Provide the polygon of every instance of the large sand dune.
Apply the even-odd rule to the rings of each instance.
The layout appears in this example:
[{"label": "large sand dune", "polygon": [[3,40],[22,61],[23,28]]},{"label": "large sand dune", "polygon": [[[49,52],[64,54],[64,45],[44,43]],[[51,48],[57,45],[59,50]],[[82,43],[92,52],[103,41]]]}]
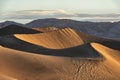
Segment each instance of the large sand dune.
[{"label": "large sand dune", "polygon": [[104,39],[92,36],[82,33],[79,32],[79,33],[72,29],[68,28],[63,28],[65,29],[61,29],[49,32],[34,34],[26,34],[28,35],[24,34],[17,34],[14,36],[22,40],[38,45],[48,48],[55,49],[59,49],[72,47],[80,45],[91,42],[97,42],[104,41]]},{"label": "large sand dune", "polygon": [[72,46],[76,46],[80,44],[83,44],[83,41],[78,37],[80,36],[71,29],[67,28],[66,29],[62,29],[50,32],[43,33],[41,34],[42,33],[36,34],[27,34],[29,35],[21,34],[19,35],[17,34],[14,36],[20,39],[34,44],[42,46],[48,48],[56,49],[67,48]]},{"label": "large sand dune", "polygon": [[[119,62],[115,61],[117,60],[111,57],[114,55],[109,54],[108,52],[104,53],[104,50],[97,54],[103,54],[101,55],[105,56],[100,59],[93,59],[95,58],[88,59],[83,57],[83,58],[65,57],[45,56],[47,55],[34,54],[20,51],[18,51],[2,47],[0,47],[0,74],[6,75],[17,79],[20,80],[57,80],[62,80],[60,79],[67,80],[94,80],[92,79],[99,80],[119,80],[120,76],[120,71],[119,66],[120,68]],[[97,44],[92,44],[93,47],[105,47]],[[114,51],[116,52],[115,55],[113,56],[119,56],[117,54],[119,54],[120,52]],[[106,47],[104,48],[107,48],[108,50],[110,49]]]},{"label": "large sand dune", "polygon": [[9,35],[9,32],[8,34],[0,35],[0,66],[0,80],[119,80],[120,78],[120,50],[119,46],[120,42],[118,41],[111,40],[100,38],[82,33],[74,31],[73,29],[67,28],[63,29],[51,30],[49,32],[49,27],[46,31],[46,29],[42,29],[44,33],[39,32],[35,33],[28,32],[27,34],[23,34],[23,32],[20,34],[13,33]]}]

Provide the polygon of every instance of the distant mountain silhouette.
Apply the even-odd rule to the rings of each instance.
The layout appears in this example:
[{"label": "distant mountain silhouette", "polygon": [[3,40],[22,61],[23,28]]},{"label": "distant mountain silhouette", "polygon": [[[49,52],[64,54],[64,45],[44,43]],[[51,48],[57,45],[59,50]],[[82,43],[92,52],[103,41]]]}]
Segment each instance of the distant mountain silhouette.
[{"label": "distant mountain silhouette", "polygon": [[31,34],[32,32],[32,34],[36,33],[40,33],[40,31],[34,30],[29,28],[21,27],[23,26],[14,25],[10,25],[5,27],[4,27],[0,29],[0,36],[6,35],[19,34]]},{"label": "distant mountain silhouette", "polygon": [[53,26],[58,28],[62,28],[67,27],[74,29],[80,32],[84,32],[85,33],[90,34],[101,37],[108,38],[116,39],[120,40],[120,22],[113,22],[115,23],[109,22],[84,22],[72,20],[66,19],[59,19],[51,18],[49,19],[41,19],[35,20],[31,22],[26,24],[25,26],[32,27],[32,28],[35,27],[49,27]]},{"label": "distant mountain silhouette", "polygon": [[0,28],[1,28],[11,25],[16,25],[23,26],[23,24],[12,21],[6,21],[1,23],[0,24]]}]

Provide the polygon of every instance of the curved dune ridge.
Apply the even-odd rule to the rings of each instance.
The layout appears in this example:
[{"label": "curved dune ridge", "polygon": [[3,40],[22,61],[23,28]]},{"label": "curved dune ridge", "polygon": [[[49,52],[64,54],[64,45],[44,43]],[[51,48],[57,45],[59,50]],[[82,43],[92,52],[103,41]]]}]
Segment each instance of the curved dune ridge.
[{"label": "curved dune ridge", "polygon": [[[43,31],[37,30],[41,32],[37,33],[29,33],[25,34],[21,33],[21,34],[14,33],[0,36],[0,47],[0,79],[3,80],[119,80],[120,78],[120,57],[119,59],[120,53],[119,46],[120,42],[118,41],[110,40],[97,37],[85,34],[80,32],[76,32],[75,30],[68,28],[53,30],[49,31],[49,27],[48,29],[40,29]],[[4,48],[7,47],[9,48]],[[34,54],[37,53],[39,54]]]},{"label": "curved dune ridge", "polygon": [[95,42],[104,41],[104,39],[99,38],[92,36],[82,33],[79,32],[79,33],[74,30],[70,28],[63,28],[65,29],[54,30],[56,31],[47,32],[40,34],[42,33],[34,34],[26,34],[28,35],[24,34],[15,34],[14,36],[22,40],[38,45],[48,48],[55,49],[60,49],[72,47],[80,45],[91,42]]},{"label": "curved dune ridge", "polygon": [[[106,59],[106,60],[110,60],[110,63],[113,65],[115,63],[119,65],[120,68],[120,60],[119,55],[120,57],[120,51],[109,48],[100,44],[95,43],[91,43],[91,44],[94,48],[96,50],[103,55]],[[116,64],[115,66],[117,66]]]}]

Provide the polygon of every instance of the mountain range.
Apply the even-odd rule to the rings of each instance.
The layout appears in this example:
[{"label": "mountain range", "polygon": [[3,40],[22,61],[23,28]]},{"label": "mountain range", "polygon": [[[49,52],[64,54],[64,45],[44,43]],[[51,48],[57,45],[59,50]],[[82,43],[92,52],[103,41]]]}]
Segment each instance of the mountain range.
[{"label": "mountain range", "polygon": [[24,24],[19,23],[11,21],[7,21],[0,23],[0,28],[2,28],[9,25],[16,25],[23,26],[28,28],[32,28],[41,27],[39,28],[44,27],[50,27],[63,28],[67,28],[65,27],[71,28],[80,32],[82,32],[93,35],[98,36],[104,38],[108,38],[118,40],[120,40],[120,22],[85,22],[73,20],[67,19],[61,19],[49,18],[47,19],[40,19],[34,20],[28,23]]}]

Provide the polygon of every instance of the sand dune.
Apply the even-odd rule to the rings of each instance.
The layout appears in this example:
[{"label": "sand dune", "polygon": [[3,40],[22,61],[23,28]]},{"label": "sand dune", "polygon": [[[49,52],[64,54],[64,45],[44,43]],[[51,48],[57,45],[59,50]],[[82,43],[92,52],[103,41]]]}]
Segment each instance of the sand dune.
[{"label": "sand dune", "polygon": [[[1,47],[0,48],[0,65],[3,65],[1,66],[0,67],[0,73],[8,76],[14,77],[19,80],[51,80],[49,79],[54,80],[54,78],[56,74],[54,70],[54,65],[52,69],[52,67],[54,60],[56,60],[55,58],[51,57],[44,56],[40,55],[29,54],[29,53],[13,50]],[[59,63],[59,58],[58,61]],[[47,74],[47,78],[46,76]]]},{"label": "sand dune", "polygon": [[[83,33],[77,32],[72,29],[68,28],[64,28],[66,29],[50,30],[49,32],[46,28],[41,31],[45,33],[38,33],[32,34],[34,33],[22,34],[13,34],[15,33],[9,34],[9,32],[6,36],[6,31],[5,35],[1,35],[0,40],[0,51],[0,80],[119,80],[120,78],[120,60],[119,56],[120,56],[119,46],[120,42],[112,40],[104,39],[89,35]],[[7,47],[9,48],[4,48]]]},{"label": "sand dune", "polygon": [[[107,47],[103,45],[95,43],[90,44],[99,52],[107,59],[105,60],[109,60],[110,58],[110,60],[115,62],[111,62],[112,64],[117,63],[120,67],[120,60],[119,55],[120,57],[120,51],[119,50],[115,50]],[[116,64],[115,66],[117,66]]]},{"label": "sand dune", "polygon": [[[119,80],[120,76],[119,77],[120,71],[118,63],[114,62],[114,60],[109,58],[110,57],[106,57],[106,54],[110,56],[112,55],[106,52],[104,55],[104,52],[99,52],[107,59],[98,59],[90,58],[92,59],[83,58],[61,57],[49,56],[37,54],[30,53],[19,51],[14,50],[2,47],[0,47],[0,65],[3,65],[1,66],[0,67],[0,74],[3,74],[8,76],[13,77],[19,80],[56,80],[62,80],[60,79],[67,80],[94,80],[92,79],[99,80]],[[94,47],[97,45],[93,44],[91,45]],[[117,56],[116,53],[115,55]]]},{"label": "sand dune", "polygon": [[17,34],[14,36],[20,39],[34,44],[42,46],[48,48],[55,49],[59,49],[66,48],[79,45],[82,44],[83,44],[82,38],[81,40],[79,36],[79,35],[71,29],[70,28],[67,28],[63,29],[55,31],[43,33],[41,34],[42,33],[36,34],[27,34],[29,35],[22,34],[18,35],[20,34]]},{"label": "sand dune", "polygon": [[22,51],[35,53],[40,54],[48,55],[57,56],[74,57],[79,57],[83,58],[81,57],[92,58],[94,57],[98,58],[101,56],[99,55],[98,55],[96,51],[89,45],[91,44],[83,44],[81,45],[68,48],[60,49],[51,49],[40,46],[35,45],[21,40],[16,38],[15,37],[11,35],[7,35],[7,36],[2,37],[2,40],[0,40],[0,43],[2,46],[14,49]]},{"label": "sand dune", "polygon": [[[115,75],[118,76],[116,75],[120,76],[119,73],[120,75],[120,68],[119,70],[120,64],[120,57],[119,59],[120,55],[120,51],[119,50],[115,50],[107,47],[103,45],[95,43],[90,44],[100,53],[103,55],[105,59],[104,64],[105,65],[109,65],[108,68],[110,68],[113,72],[117,72],[113,74]],[[110,71],[111,75],[113,75],[112,71],[111,73]]]},{"label": "sand dune", "polygon": [[79,32],[79,33],[73,30],[74,29],[67,28],[63,28],[65,29],[54,30],[56,31],[47,32],[40,34],[42,33],[34,34],[26,34],[28,35],[24,34],[17,34],[14,36],[22,40],[38,45],[48,48],[55,49],[59,49],[72,47],[80,45],[91,42],[97,42],[104,41],[104,39],[100,38],[99,38],[92,36],[82,33]]}]

